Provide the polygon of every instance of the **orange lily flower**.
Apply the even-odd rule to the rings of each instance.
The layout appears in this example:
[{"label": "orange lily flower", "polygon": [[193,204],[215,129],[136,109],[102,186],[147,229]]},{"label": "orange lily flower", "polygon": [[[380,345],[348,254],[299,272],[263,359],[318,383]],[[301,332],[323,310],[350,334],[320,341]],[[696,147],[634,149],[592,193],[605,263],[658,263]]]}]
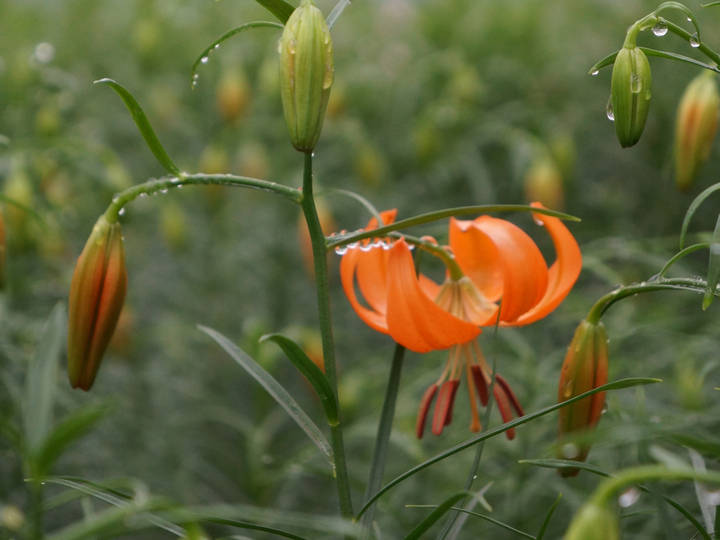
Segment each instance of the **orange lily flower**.
[{"label": "orange lily flower", "polygon": [[[475,395],[486,406],[490,385],[504,422],[523,414],[522,408],[506,380],[497,374],[493,385],[491,372],[476,341],[482,326],[517,326],[529,324],[546,316],[562,302],[576,281],[582,265],[581,253],[573,236],[559,219],[537,213],[534,218],[545,227],[552,239],[557,259],[549,268],[536,244],[523,230],[506,220],[483,215],[473,220],[450,219],[448,252],[456,266],[441,285],[422,274],[417,274],[408,243],[403,239],[368,240],[346,251],[341,262],[341,279],[344,290],[354,310],[373,329],[389,335],[398,343],[415,352],[450,349],[447,364],[439,379],[428,388],[421,401],[416,430],[417,436],[422,437],[429,408],[437,395],[432,424],[432,432],[439,435],[452,418],[453,405],[463,369],[466,375],[472,415],[470,429],[477,432],[481,428]],[[396,209],[380,213],[384,224],[394,222]],[[378,227],[377,219],[368,222],[367,231]],[[507,430],[508,439],[514,438],[514,430]],[[357,297],[356,284],[365,304]]]}]

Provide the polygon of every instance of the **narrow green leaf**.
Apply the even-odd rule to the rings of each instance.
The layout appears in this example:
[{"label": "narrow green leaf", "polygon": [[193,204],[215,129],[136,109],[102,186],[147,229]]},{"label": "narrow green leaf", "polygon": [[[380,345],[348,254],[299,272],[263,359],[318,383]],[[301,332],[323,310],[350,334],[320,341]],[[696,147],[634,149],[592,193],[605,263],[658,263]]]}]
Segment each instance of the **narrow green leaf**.
[{"label": "narrow green leaf", "polygon": [[266,21],[255,21],[246,23],[232,29],[223,34],[202,51],[193,64],[191,70],[191,86],[195,87],[198,79],[197,72],[199,66],[207,62],[210,55],[219,48],[220,44],[239,33],[252,28],[261,28],[266,27],[279,29],[283,30],[283,25],[274,22]]},{"label": "narrow green leaf", "polygon": [[[142,521],[147,521],[148,525],[160,528],[177,536],[184,537],[185,533],[184,529],[173,523],[157,516],[145,512],[143,508],[138,508],[135,499],[131,496],[95,483],[80,478],[60,477],[50,477],[45,480],[46,483],[61,485],[87,495],[92,496],[116,507],[132,512],[141,512]],[[158,507],[166,508],[168,504],[167,501],[163,501],[156,499],[158,502]]]},{"label": "narrow green leaf", "polygon": [[459,501],[473,494],[465,490],[451,495],[413,529],[405,538],[405,540],[415,540],[421,538],[426,531],[433,525]]},{"label": "narrow green leaf", "polygon": [[559,493],[557,498],[551,506],[546,516],[536,537],[536,540],[543,540],[545,534],[549,525],[550,521],[562,498],[562,493]]},{"label": "narrow green leaf", "polygon": [[549,413],[599,392],[614,390],[662,382],[659,378],[625,378],[598,387],[562,402],[551,405],[540,410],[515,419],[485,432],[471,439],[458,444],[419,464],[398,476],[389,482],[369,498],[365,502],[355,517],[358,519],[374,501],[398,484],[428,467],[455,454],[502,433],[512,428],[534,420]]},{"label": "narrow green leaf", "polygon": [[130,92],[114,80],[108,78],[104,78],[94,81],[94,84],[105,84],[111,87],[122,99],[130,113],[136,125],[151,151],[160,164],[173,176],[179,176],[181,171],[169,156],[163,147],[154,131],[143,110]]},{"label": "narrow green leaf", "polygon": [[42,445],[48,435],[52,421],[55,391],[57,384],[60,356],[65,342],[66,328],[65,306],[59,303],[55,307],[46,322],[34,356],[30,362],[26,376],[25,395],[23,406],[23,424],[25,441],[28,449],[32,454],[36,453]]},{"label": "narrow green leaf", "polygon": [[532,540],[536,540],[536,537],[526,532],[520,530],[510,525],[485,514],[480,513],[468,510],[466,508],[454,507],[451,509],[471,516],[476,517],[494,524],[504,529],[509,531],[518,536]]},{"label": "narrow green leaf", "polygon": [[[648,55],[682,62],[713,71],[720,74],[720,68],[715,65],[706,63],[687,56],[669,51],[659,50],[646,47],[639,48]],[[617,50],[599,61],[588,70],[588,74],[594,74],[601,69],[613,64],[618,53]]]},{"label": "narrow green leaf", "polygon": [[316,445],[334,467],[334,461],[332,455],[332,450],[326,438],[317,426],[277,380],[275,379],[253,359],[223,335],[208,327],[199,324],[198,328],[214,340],[250,375],[269,393]]},{"label": "narrow green leaf", "polygon": [[720,0],[716,0],[703,4],[700,5],[703,7],[710,7],[718,5],[720,5]]},{"label": "narrow green leaf", "polygon": [[690,254],[701,249],[706,249],[710,247],[710,243],[706,242],[691,245],[681,250],[670,258],[665,264],[661,270],[657,275],[659,278],[663,278],[672,265],[681,259]]},{"label": "narrow green leaf", "polygon": [[289,3],[282,0],[256,0],[258,4],[264,7],[284,24],[285,24],[295,8]]},{"label": "narrow green leaf", "polygon": [[[551,459],[531,459],[527,460],[521,460],[518,462],[543,467],[560,469],[564,468],[581,469],[597,475],[609,478],[613,476],[605,472],[598,468],[583,462],[579,462],[571,460]],[[686,509],[681,505],[672,499],[664,495],[659,495],[662,499],[679,512],[696,528],[701,536],[706,540],[712,540],[700,522]],[[654,493],[650,489],[638,484],[637,488],[647,493]]]},{"label": "narrow green leaf", "polygon": [[703,299],[702,306],[703,312],[710,306],[713,301],[718,282],[720,282],[720,214],[717,220],[709,250],[709,256],[707,276],[707,287]]},{"label": "narrow green leaf", "polygon": [[383,236],[390,232],[436,221],[450,217],[462,215],[501,212],[531,212],[551,216],[570,221],[581,221],[580,218],[561,212],[544,208],[538,208],[527,205],[476,205],[470,206],[457,207],[430,212],[394,222],[393,224],[371,230],[335,236],[327,242],[328,249],[367,238]]},{"label": "narrow green leaf", "polygon": [[682,249],[684,245],[687,231],[690,221],[701,204],[712,194],[716,191],[720,190],[720,182],[705,189],[692,201],[684,217],[680,234],[679,247]]},{"label": "narrow green leaf", "polygon": [[378,220],[378,223],[382,223],[382,219],[380,213],[374,205],[366,198],[352,191],[338,188],[331,188],[326,191],[332,193],[340,194],[353,199],[357,201],[367,209],[370,214]]},{"label": "narrow green leaf", "polygon": [[333,27],[337,20],[345,9],[345,8],[349,6],[352,0],[339,0],[335,6],[331,11],[327,18],[327,24],[330,29]]},{"label": "narrow green leaf", "polygon": [[320,369],[306,354],[296,343],[289,338],[277,333],[264,335],[260,338],[260,342],[271,341],[278,345],[295,366],[306,378],[313,387],[321,401],[330,425],[334,426],[338,424],[338,409],[336,397],[325,374]]},{"label": "narrow green leaf", "polygon": [[54,463],[62,454],[68,446],[91,431],[95,424],[105,416],[111,410],[105,405],[95,405],[77,409],[64,418],[48,435],[38,453],[36,463],[38,473],[43,476],[48,472]]}]

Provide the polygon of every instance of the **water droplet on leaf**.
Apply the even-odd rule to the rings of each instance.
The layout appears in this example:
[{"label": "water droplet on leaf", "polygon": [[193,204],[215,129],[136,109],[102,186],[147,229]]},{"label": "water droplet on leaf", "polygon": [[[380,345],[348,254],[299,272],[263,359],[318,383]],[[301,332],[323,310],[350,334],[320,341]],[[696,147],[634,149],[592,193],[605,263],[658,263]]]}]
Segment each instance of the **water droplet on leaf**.
[{"label": "water droplet on leaf", "polygon": [[591,72],[592,77],[593,76],[597,76],[599,73],[599,69],[596,69]]},{"label": "water droplet on leaf", "polygon": [[612,100],[611,97],[608,101],[606,108],[606,115],[609,120],[614,122],[615,118],[612,104]]}]

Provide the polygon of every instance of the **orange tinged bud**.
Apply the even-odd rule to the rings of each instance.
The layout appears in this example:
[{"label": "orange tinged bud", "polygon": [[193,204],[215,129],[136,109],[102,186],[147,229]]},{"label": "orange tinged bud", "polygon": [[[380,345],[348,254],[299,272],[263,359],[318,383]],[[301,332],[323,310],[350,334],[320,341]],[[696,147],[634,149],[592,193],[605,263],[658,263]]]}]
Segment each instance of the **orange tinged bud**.
[{"label": "orange tinged bud", "polygon": [[530,201],[538,201],[548,208],[558,209],[562,209],[564,205],[564,194],[563,177],[558,167],[552,159],[548,157],[542,157],[533,162],[525,175],[524,182],[526,199]]},{"label": "orange tinged bud", "polygon": [[72,387],[88,391],[93,383],[103,356],[117,324],[124,303],[127,281],[123,242],[120,223],[110,223],[103,214],[98,220],[77,262],[72,280],[69,299],[68,344],[68,374]]},{"label": "orange tinged bud", "polygon": [[695,176],[700,167],[708,158],[717,127],[718,115],[720,108],[720,96],[714,79],[715,75],[709,72],[698,76],[689,84],[684,93],[678,107],[675,138],[675,159],[676,183],[679,189],[686,191],[690,187]]},{"label": "orange tinged bud", "polygon": [[[595,324],[585,320],[577,328],[566,355],[561,373],[558,395],[558,401],[561,402],[607,383],[608,369],[607,339],[604,325],[599,322]],[[601,392],[559,409],[559,434],[561,439],[566,435],[586,432],[596,425],[601,415],[605,400],[605,393]],[[591,447],[586,443],[577,445],[569,443],[572,447],[572,452],[565,452],[565,445],[561,450],[562,458],[584,461]],[[578,469],[561,469],[563,476],[572,476],[577,475]]]}]

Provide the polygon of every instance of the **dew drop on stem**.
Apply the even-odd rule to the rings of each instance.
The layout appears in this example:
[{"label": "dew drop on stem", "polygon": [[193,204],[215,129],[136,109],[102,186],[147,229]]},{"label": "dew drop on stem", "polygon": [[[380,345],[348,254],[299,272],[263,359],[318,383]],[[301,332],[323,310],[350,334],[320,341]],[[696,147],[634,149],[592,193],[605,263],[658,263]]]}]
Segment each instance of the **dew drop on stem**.
[{"label": "dew drop on stem", "polygon": [[652,27],[652,31],[654,35],[660,37],[664,36],[668,33],[668,29],[667,25],[661,22],[659,22]]},{"label": "dew drop on stem", "polygon": [[636,503],[640,496],[640,492],[636,487],[632,487],[622,493],[618,498],[618,504],[623,508],[627,508],[631,506]]},{"label": "dew drop on stem", "polygon": [[591,72],[592,77],[593,76],[597,76],[599,73],[599,69],[596,69]]},{"label": "dew drop on stem", "polygon": [[692,48],[698,48],[700,45],[699,39],[698,39],[697,35],[694,35],[689,38],[689,43]]},{"label": "dew drop on stem", "polygon": [[200,60],[201,63],[203,64],[207,64],[209,60],[209,56],[203,56]]}]

